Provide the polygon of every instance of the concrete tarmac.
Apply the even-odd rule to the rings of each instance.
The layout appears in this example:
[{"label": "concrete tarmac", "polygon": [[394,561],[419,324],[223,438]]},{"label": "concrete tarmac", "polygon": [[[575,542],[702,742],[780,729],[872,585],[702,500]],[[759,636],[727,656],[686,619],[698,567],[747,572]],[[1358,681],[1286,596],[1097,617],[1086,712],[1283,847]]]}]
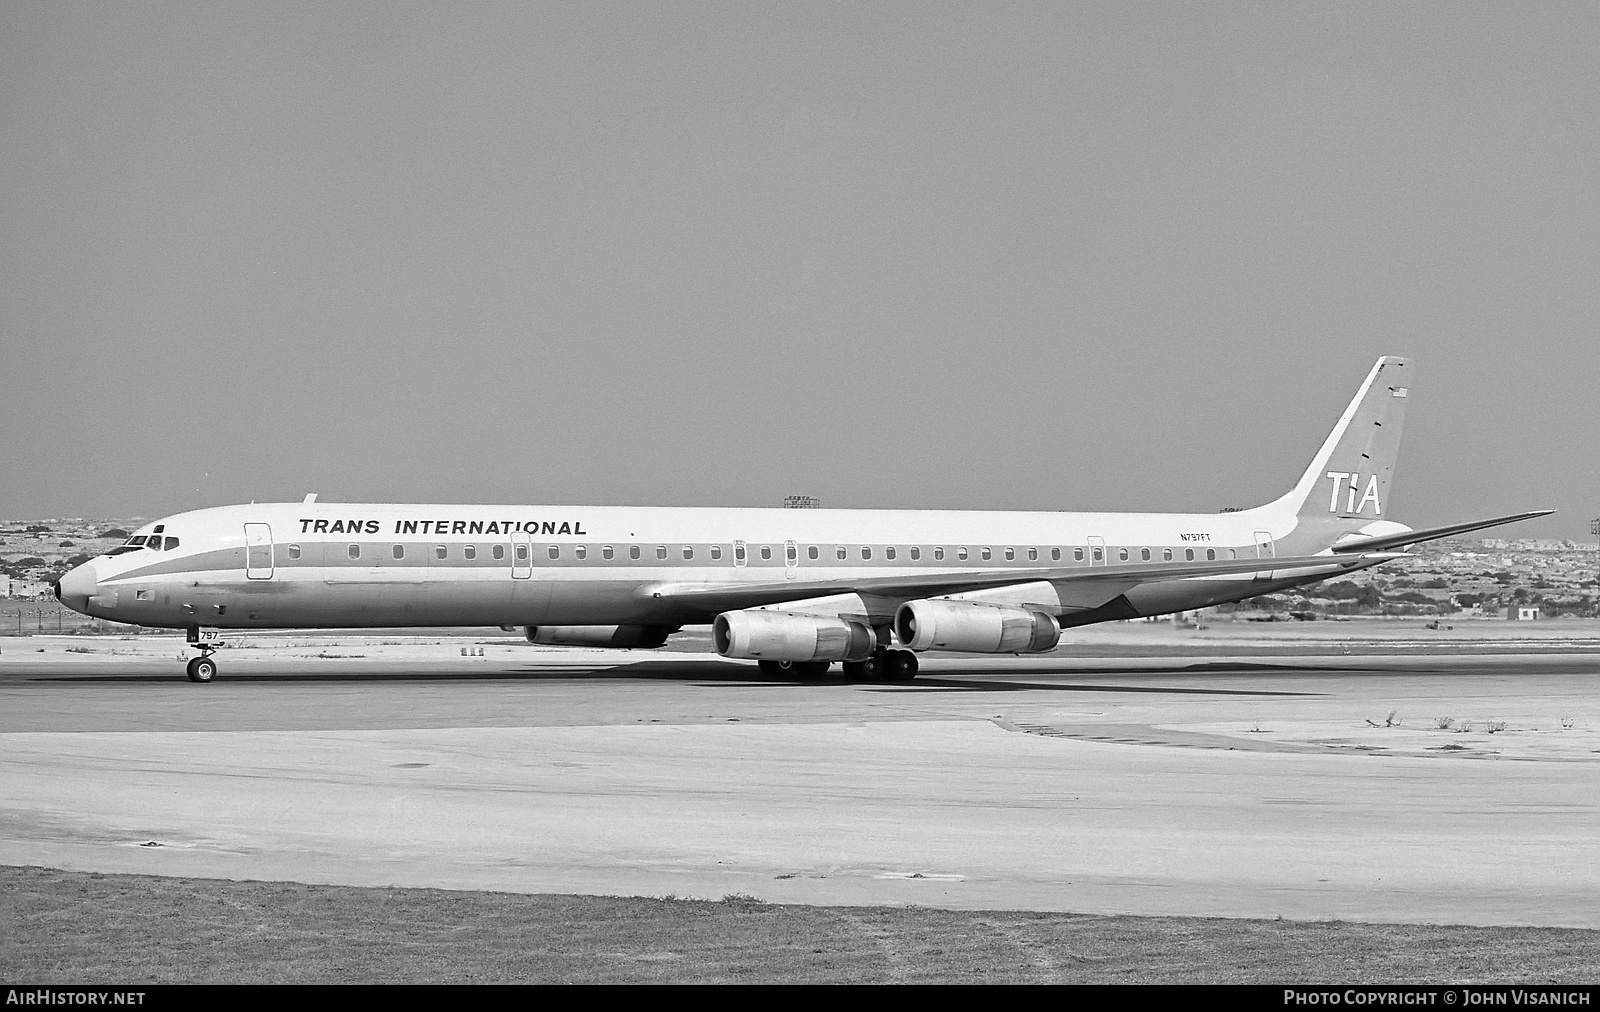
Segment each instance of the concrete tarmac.
[{"label": "concrete tarmac", "polygon": [[184,680],[178,639],[15,638],[0,651],[0,863],[114,872],[519,891],[719,897],[736,892],[778,902],[873,904],[1600,928],[1600,654],[1555,649],[1489,656],[1381,655],[926,658],[917,681],[900,685],[776,681],[714,655],[540,648],[502,639],[345,637],[253,638],[218,654],[222,674],[208,686]]}]

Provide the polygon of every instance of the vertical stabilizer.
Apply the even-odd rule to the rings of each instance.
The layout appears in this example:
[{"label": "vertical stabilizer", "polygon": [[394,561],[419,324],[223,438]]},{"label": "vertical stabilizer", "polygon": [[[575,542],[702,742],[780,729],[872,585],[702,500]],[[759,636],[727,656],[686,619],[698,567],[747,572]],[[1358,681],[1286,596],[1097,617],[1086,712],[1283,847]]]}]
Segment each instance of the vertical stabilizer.
[{"label": "vertical stabilizer", "polygon": [[1292,513],[1304,518],[1330,518],[1379,520],[1388,518],[1392,484],[1406,409],[1415,376],[1415,365],[1407,358],[1387,356],[1380,358],[1293,490],[1264,509]]}]

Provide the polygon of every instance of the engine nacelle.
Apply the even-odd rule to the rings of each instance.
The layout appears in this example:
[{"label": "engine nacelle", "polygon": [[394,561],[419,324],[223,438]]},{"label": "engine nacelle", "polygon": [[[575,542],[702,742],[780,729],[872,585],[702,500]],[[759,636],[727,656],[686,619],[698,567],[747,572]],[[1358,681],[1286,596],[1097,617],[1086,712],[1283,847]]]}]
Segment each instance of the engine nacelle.
[{"label": "engine nacelle", "polygon": [[678,627],[659,625],[577,625],[573,626],[527,626],[524,631],[528,641],[534,644],[623,648],[658,648]]},{"label": "engine nacelle", "polygon": [[895,631],[902,644],[914,650],[943,650],[994,653],[1046,652],[1056,647],[1060,638],[1060,625],[1054,617],[1042,611],[972,602],[940,600],[916,600],[901,605],[895,616]]},{"label": "engine nacelle", "polygon": [[723,612],[713,622],[714,647],[723,657],[798,662],[811,661],[862,660],[871,655],[876,646],[876,635],[868,624],[852,620],[757,610]]}]

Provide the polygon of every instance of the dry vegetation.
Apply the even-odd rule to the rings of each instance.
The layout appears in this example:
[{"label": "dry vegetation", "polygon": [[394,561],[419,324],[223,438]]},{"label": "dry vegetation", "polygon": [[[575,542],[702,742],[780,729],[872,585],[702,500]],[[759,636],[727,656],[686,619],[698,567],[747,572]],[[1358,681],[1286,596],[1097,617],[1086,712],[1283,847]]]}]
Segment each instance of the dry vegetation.
[{"label": "dry vegetation", "polygon": [[34,983],[577,982],[1582,982],[1600,978],[1600,932],[1579,930],[1096,916],[1057,913],[952,911],[926,908],[837,908],[773,905],[734,896],[719,901],[515,894],[166,878],[3,867],[0,876],[0,979]]}]

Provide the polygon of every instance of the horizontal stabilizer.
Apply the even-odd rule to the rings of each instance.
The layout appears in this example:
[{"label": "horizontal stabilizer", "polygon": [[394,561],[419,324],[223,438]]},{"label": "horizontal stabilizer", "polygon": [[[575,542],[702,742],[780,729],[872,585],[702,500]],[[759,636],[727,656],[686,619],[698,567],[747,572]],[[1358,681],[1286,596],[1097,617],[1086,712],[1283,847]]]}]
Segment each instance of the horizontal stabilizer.
[{"label": "horizontal stabilizer", "polygon": [[1438,539],[1553,514],[1555,510],[1539,510],[1493,518],[1374,537],[1360,537],[1335,545],[1333,551],[1341,554],[1346,553],[1380,551]]}]

